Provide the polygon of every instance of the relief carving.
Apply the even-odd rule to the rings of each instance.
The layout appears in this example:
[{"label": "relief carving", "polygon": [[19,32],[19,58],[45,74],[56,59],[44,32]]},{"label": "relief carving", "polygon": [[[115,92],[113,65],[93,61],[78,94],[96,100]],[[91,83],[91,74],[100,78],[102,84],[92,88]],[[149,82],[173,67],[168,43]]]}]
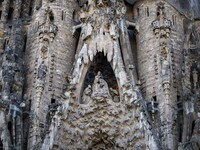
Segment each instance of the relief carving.
[{"label": "relief carving", "polygon": [[172,24],[171,21],[166,18],[165,7],[165,3],[161,2],[157,4],[157,18],[156,20],[152,22],[153,29],[157,39],[158,37],[160,40],[160,53],[161,71],[161,75],[163,79],[163,82],[168,81],[169,81],[171,77],[171,73],[170,68],[172,63],[171,58],[172,60],[172,56],[170,55],[169,46],[169,37],[171,32],[171,28]]},{"label": "relief carving", "polygon": [[193,80],[194,89],[197,89],[198,83],[198,72],[195,68],[192,72],[192,76]]},{"label": "relief carving", "polygon": [[132,85],[132,84],[128,82],[129,83],[127,83],[123,85],[124,89],[123,95],[124,97],[125,102],[127,102],[127,104],[132,104],[137,103],[138,97],[136,91],[133,90]]},{"label": "relief carving", "polygon": [[160,37],[164,37],[168,38],[170,34],[171,28],[171,21],[166,18],[164,3],[161,2],[157,4],[157,18],[156,20],[152,22],[152,25],[154,29],[154,32],[157,38]]},{"label": "relief carving", "polygon": [[41,40],[45,40],[50,41],[52,42],[56,34],[57,34],[58,28],[53,22],[53,16],[54,18],[52,10],[51,10],[49,6],[45,11],[45,17],[46,15],[45,24],[44,22],[41,26],[40,24],[39,31],[39,35]]},{"label": "relief carving", "polygon": [[43,61],[42,65],[41,63],[38,69],[38,74],[37,78],[42,81],[44,82],[46,77],[47,69],[47,67],[44,63]]},{"label": "relief carving", "polygon": [[91,85],[87,85],[89,86],[84,90],[82,100],[83,98],[82,103],[84,104],[88,104],[91,99],[92,90]]},{"label": "relief carving", "polygon": [[101,100],[100,101],[105,98],[111,97],[108,86],[107,82],[103,79],[102,75],[99,71],[97,75],[95,78],[92,88],[92,98],[97,100]]}]

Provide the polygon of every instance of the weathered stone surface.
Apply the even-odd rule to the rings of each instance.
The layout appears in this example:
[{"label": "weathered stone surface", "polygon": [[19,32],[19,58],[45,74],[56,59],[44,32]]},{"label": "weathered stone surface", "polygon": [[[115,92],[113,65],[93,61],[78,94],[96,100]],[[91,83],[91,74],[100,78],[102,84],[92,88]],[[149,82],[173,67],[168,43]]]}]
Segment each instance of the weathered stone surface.
[{"label": "weathered stone surface", "polygon": [[0,2],[0,90],[0,149],[11,150],[78,150],[98,150],[102,149],[107,150],[188,150],[200,148],[200,75],[200,20],[200,2],[196,0],[73,0],[5,0]]}]

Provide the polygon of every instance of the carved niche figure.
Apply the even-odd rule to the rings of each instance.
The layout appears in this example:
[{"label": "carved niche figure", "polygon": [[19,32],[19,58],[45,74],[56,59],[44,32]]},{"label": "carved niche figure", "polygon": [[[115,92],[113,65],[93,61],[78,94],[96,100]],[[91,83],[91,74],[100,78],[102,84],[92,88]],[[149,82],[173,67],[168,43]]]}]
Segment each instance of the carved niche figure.
[{"label": "carved niche figure", "polygon": [[43,63],[41,64],[40,65],[38,69],[38,73],[37,78],[42,81],[44,81],[46,77],[47,70],[47,66]]},{"label": "carved niche figure", "polygon": [[161,73],[162,77],[166,80],[170,78],[170,58],[169,49],[164,41],[160,46],[161,60],[161,66],[162,68]]},{"label": "carved niche figure", "polygon": [[123,95],[126,103],[127,102],[130,104],[138,102],[137,101],[137,93],[134,91],[133,91],[131,83],[127,83],[123,85],[124,89]]},{"label": "carved niche figure", "polygon": [[41,49],[41,53],[42,57],[41,55],[42,59],[46,59],[48,55],[48,47],[44,45],[43,45]]},{"label": "carved niche figure", "polygon": [[92,88],[92,98],[97,99],[99,100],[103,98],[107,98],[111,97],[110,94],[107,82],[103,79],[102,75],[99,71],[95,78]]},{"label": "carved niche figure", "polygon": [[91,85],[87,85],[89,86],[84,90],[83,94],[82,101],[81,103],[86,104],[90,101],[91,97],[92,91]]},{"label": "carved niche figure", "polygon": [[110,88],[110,92],[113,100],[115,102],[120,102],[119,93],[116,89]]},{"label": "carved niche figure", "polygon": [[192,76],[193,80],[194,89],[197,89],[198,81],[198,72],[195,68],[192,72]]}]

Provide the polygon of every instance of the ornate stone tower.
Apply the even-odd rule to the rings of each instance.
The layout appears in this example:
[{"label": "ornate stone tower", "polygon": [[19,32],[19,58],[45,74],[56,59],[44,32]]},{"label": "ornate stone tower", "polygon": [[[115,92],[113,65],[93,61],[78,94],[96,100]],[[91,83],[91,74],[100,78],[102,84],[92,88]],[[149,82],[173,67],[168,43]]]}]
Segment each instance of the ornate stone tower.
[{"label": "ornate stone tower", "polygon": [[184,36],[183,22],[183,16],[181,16],[177,10],[172,8],[170,4],[158,1],[150,2],[139,1],[134,7],[135,18],[140,26],[139,31],[136,37],[138,48],[137,46],[138,68],[139,78],[141,82],[141,87],[145,97],[149,101],[149,105],[153,107],[151,115],[153,123],[157,129],[156,129],[160,136],[162,140],[162,144],[164,149],[176,149],[178,143],[174,141],[178,138],[178,128],[177,124],[178,118],[178,110],[177,105],[182,98],[181,93],[181,83],[182,85],[181,79],[183,60],[183,46]]},{"label": "ornate stone tower", "polygon": [[199,93],[200,83],[199,79],[200,69],[199,59],[200,37],[199,21],[200,17],[200,2],[196,1],[182,0],[76,0],[0,0],[0,75],[1,79],[0,114],[0,150],[103,150],[176,150],[193,149],[198,150],[200,146],[200,104]]}]

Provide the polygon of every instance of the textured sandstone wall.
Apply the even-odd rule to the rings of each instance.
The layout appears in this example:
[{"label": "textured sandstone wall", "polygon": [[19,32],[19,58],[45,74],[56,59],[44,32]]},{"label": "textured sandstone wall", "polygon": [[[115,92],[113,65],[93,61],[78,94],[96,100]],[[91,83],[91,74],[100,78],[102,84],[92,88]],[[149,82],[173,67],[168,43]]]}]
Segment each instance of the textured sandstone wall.
[{"label": "textured sandstone wall", "polygon": [[[0,0],[0,86],[1,90],[0,109],[0,146],[7,150],[14,149],[47,150],[50,146],[54,149],[68,149],[65,147],[84,149],[86,145],[94,150],[102,146],[111,149],[121,149],[126,147],[156,150],[160,146],[165,149],[199,149],[200,145],[199,137],[200,117],[200,60],[199,56],[200,42],[200,22],[194,19],[200,18],[200,0],[164,0],[164,19],[161,15],[163,9],[161,4],[158,12],[158,4],[162,0],[125,0],[127,12],[120,23],[119,42],[119,49],[123,49],[117,55],[121,59],[115,59],[116,63],[120,63],[122,69],[134,85],[124,84],[118,88],[126,90],[120,94],[132,103],[126,104],[119,102],[114,102],[111,97],[107,97],[102,103],[87,93],[86,88],[80,96],[78,92],[72,92],[74,87],[67,82],[72,78],[72,70],[83,65],[77,60],[83,56],[79,54],[82,44],[88,40],[78,38],[81,28],[73,34],[73,26],[80,26],[76,14],[79,5],[84,9],[87,0]],[[76,96],[91,101],[87,104],[82,104],[75,100]],[[123,6],[115,9],[121,16],[124,12]],[[126,77],[115,71],[117,79]],[[96,42],[100,45],[109,45],[101,41]],[[114,40],[118,35],[118,30],[113,35]],[[101,94],[102,89],[98,89],[96,93]],[[78,84],[83,85],[84,77]],[[109,88],[105,90],[113,96]],[[141,81],[141,94],[138,88]],[[95,23],[88,20],[87,25]],[[74,76],[81,72],[79,69]],[[156,21],[161,23],[152,25]],[[69,97],[73,101],[68,103]],[[162,23],[161,18],[167,22]],[[93,31],[92,27],[87,32]],[[105,4],[99,4],[100,8]],[[116,29],[112,28],[108,33]],[[97,16],[96,20],[102,18]],[[102,123],[102,128],[98,127]],[[163,23],[162,27],[158,26]]]},{"label": "textured sandstone wall", "polygon": [[[142,91],[146,99],[157,103],[160,110],[160,116],[156,114],[156,119],[154,119],[159,127],[160,133],[162,140],[163,147],[170,149],[176,149],[178,141],[176,139],[178,133],[175,120],[177,120],[177,102],[180,101],[180,92],[182,88],[181,83],[181,76],[182,72],[181,68],[183,60],[183,45],[184,37],[183,22],[183,18],[177,10],[167,3],[164,4],[166,14],[165,18],[171,21],[171,26],[169,38],[157,38],[153,29],[152,22],[157,19],[157,5],[159,1],[148,2],[146,1],[139,1],[134,6],[134,12],[136,21],[139,26],[139,32],[137,35],[137,49],[138,69],[139,77],[141,84]],[[167,78],[163,76],[162,56],[161,51],[161,45],[164,39],[167,43],[168,51],[169,61],[168,59],[169,64],[167,67],[169,71],[169,74]],[[168,83],[168,87],[164,86],[167,81]]]},{"label": "textured sandstone wall", "polygon": [[[65,87],[66,80],[65,78],[67,73],[71,71],[75,50],[76,39],[72,35],[73,15],[74,10],[77,4],[72,1],[55,1],[48,4],[47,2],[43,1],[42,7],[37,11],[36,9],[32,18],[33,20],[29,28],[27,36],[28,37],[27,42],[26,54],[27,78],[26,83],[27,87],[26,92],[26,100],[27,106],[31,106],[31,110],[32,118],[30,124],[29,139],[29,148],[36,145],[35,140],[39,137],[35,137],[35,135],[40,134],[41,136],[45,133],[45,129],[48,128],[48,122],[52,120],[46,120],[50,112],[50,106],[58,104],[63,101],[63,91]],[[57,26],[58,30],[53,40],[49,42],[48,47],[48,52],[46,60],[42,60],[40,53],[42,47],[41,46],[45,41],[40,42],[39,34],[39,30],[41,26],[45,23],[45,10],[49,7],[52,12],[53,16],[53,24]],[[37,87],[37,83],[38,67],[42,61],[45,61],[48,69],[47,69],[44,88],[41,93],[41,97],[38,101],[36,96],[38,92]],[[38,122],[34,124],[34,118],[38,118]]]}]

